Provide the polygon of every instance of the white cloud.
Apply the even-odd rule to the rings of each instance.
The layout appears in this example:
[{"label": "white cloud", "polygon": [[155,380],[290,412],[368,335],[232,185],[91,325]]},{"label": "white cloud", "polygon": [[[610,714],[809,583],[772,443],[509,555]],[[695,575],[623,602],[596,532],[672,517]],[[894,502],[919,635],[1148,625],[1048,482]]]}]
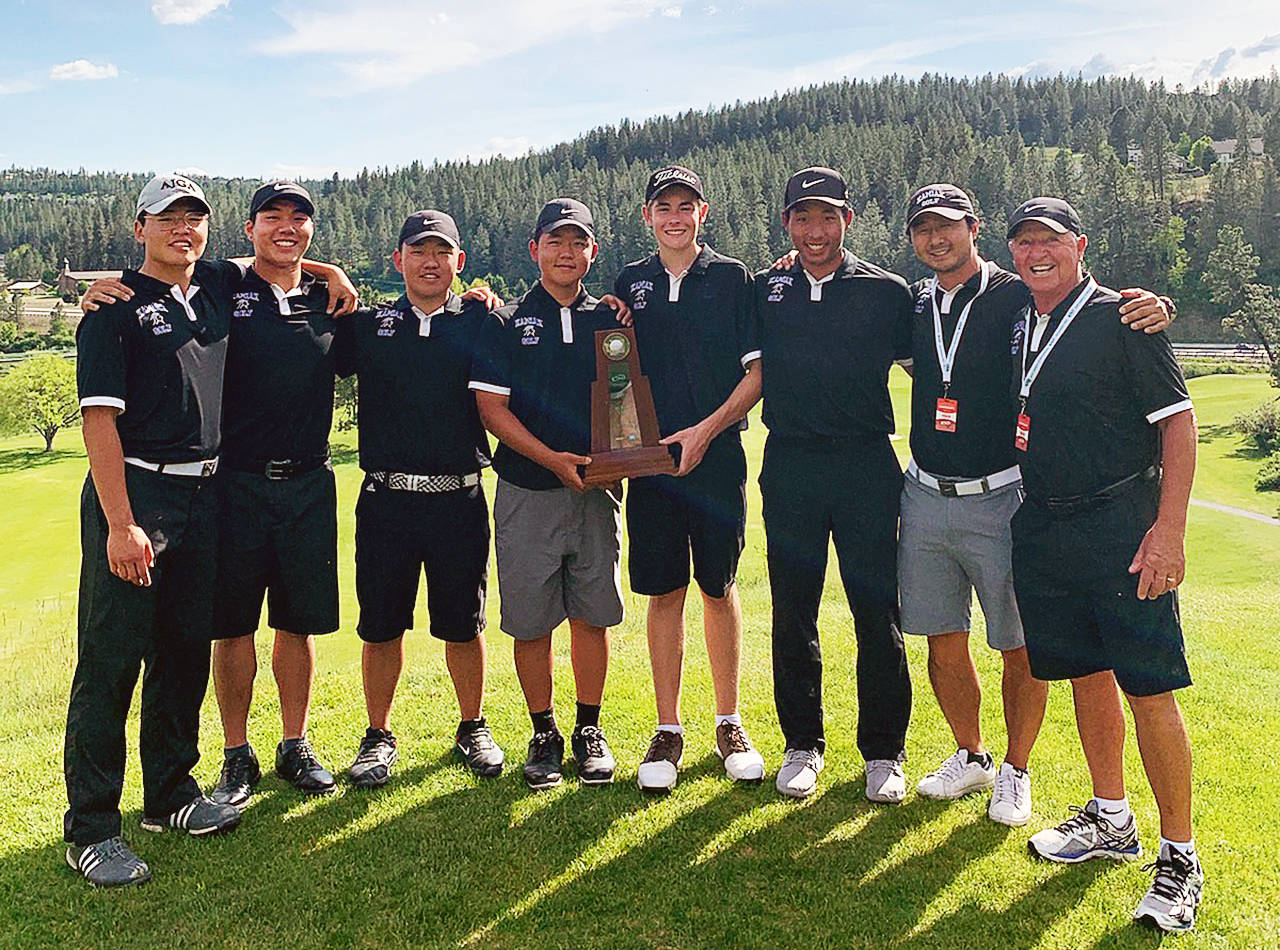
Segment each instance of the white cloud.
[{"label": "white cloud", "polygon": [[118,69],[113,63],[107,63],[99,65],[83,59],[79,59],[53,66],[50,70],[49,76],[51,80],[70,81],[88,81],[114,78],[118,77]]},{"label": "white cloud", "polygon": [[210,177],[210,173],[205,169],[201,167],[192,165],[178,167],[171,169],[174,173],[191,178],[206,178]]},{"label": "white cloud", "polygon": [[535,147],[534,142],[526,136],[498,136],[489,139],[478,152],[457,156],[460,158],[476,160],[501,156],[512,158],[523,156]]},{"label": "white cloud", "polygon": [[290,32],[259,44],[258,51],[274,55],[322,55],[332,57],[350,81],[341,85],[344,92],[403,86],[425,77],[464,67],[475,68],[519,52],[554,42],[580,48],[583,36],[601,35],[650,16],[680,9],[666,0],[544,0],[536,5],[518,0],[503,0],[460,7],[447,15],[406,4],[392,8],[374,0],[345,0],[338,9],[325,12],[295,2],[277,12],[289,24]]},{"label": "white cloud", "polygon": [[1215,57],[1203,59],[1192,72],[1192,82],[1197,84],[1204,81],[1215,80],[1231,76],[1254,76],[1262,74],[1280,65],[1280,33],[1262,38],[1258,42],[1239,50],[1233,47],[1224,48]]},{"label": "white cloud", "polygon": [[158,0],[151,5],[151,12],[160,23],[168,25],[193,23],[205,17],[219,8],[228,4],[230,0]]},{"label": "white cloud", "polygon": [[39,84],[28,79],[15,79],[11,80],[0,80],[0,96],[25,93],[33,91],[39,88]]},{"label": "white cloud", "polygon": [[682,14],[682,8],[678,6],[669,6],[663,8],[660,12],[663,17],[670,18],[680,18]]}]

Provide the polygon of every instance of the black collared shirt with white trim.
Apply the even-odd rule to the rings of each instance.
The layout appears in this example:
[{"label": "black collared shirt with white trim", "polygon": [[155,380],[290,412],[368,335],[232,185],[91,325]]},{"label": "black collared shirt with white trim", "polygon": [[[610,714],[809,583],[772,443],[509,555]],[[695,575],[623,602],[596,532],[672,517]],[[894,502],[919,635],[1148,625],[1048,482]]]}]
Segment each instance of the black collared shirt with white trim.
[{"label": "black collared shirt with white trim", "polygon": [[231,294],[241,280],[241,268],[228,261],[198,262],[185,298],[179,288],[129,269],[120,279],[135,292],[131,300],[114,302],[86,314],[77,328],[77,388],[81,407],[108,406],[122,410],[115,420],[125,456],[158,463],[183,463],[216,458],[221,447],[221,411]]},{"label": "black collared shirt with white trim", "polygon": [[[1120,295],[1100,286],[1051,351],[1031,389],[1026,408],[1030,423],[1027,451],[1019,453],[1025,491],[1033,499],[1073,497],[1090,494],[1159,462],[1160,440],[1156,422],[1192,407],[1186,384],[1166,333],[1136,333],[1119,321]],[[1023,338],[1030,332],[1034,347],[1028,355],[1028,366],[1049,340],[1084,284],[1080,283],[1047,317],[1039,318],[1032,307],[1014,329],[1012,340],[1018,354],[1012,378],[1012,392],[1016,409],[1020,383]]]},{"label": "black collared shirt with white trim", "polygon": [[232,304],[223,411],[223,457],[228,464],[256,465],[271,460],[309,461],[326,455],[332,422],[336,365],[335,318],[328,314],[328,286],[305,274],[299,287],[287,293],[250,269],[231,298]]},{"label": "black collared shirt with white trim", "polygon": [[912,297],[905,281],[900,276],[857,258],[847,250],[835,273],[817,282],[797,262],[786,270],[765,269],[755,276],[753,294],[763,361],[763,419],[772,437],[825,442],[865,439],[894,432],[893,412],[888,389],[888,373],[893,363],[911,360]]},{"label": "black collared shirt with white trim", "polygon": [[451,292],[442,308],[425,315],[403,295],[392,304],[363,309],[339,322],[339,337],[350,336],[350,347],[340,346],[339,368],[343,375],[355,371],[358,379],[358,426],[360,466],[366,471],[387,471],[426,475],[466,475],[490,464],[490,449],[469,385],[473,363],[487,312],[480,302],[464,301]]},{"label": "black collared shirt with white trim", "polygon": [[[657,255],[627,265],[616,279],[614,293],[631,307],[642,373],[649,379],[661,434],[665,436],[699,423],[721,407],[741,380],[747,364],[761,357],[751,313],[751,280],[745,265],[704,246],[690,267],[682,276],[669,273]],[[736,440],[735,431],[747,428],[745,418],[721,436]]]},{"label": "black collared shirt with white trim", "polygon": [[[588,455],[591,443],[591,387],[596,371],[595,331],[617,327],[614,309],[600,306],[597,299],[583,291],[571,307],[562,307],[539,282],[517,303],[497,310],[486,323],[470,383],[471,389],[509,396],[508,408],[531,433],[552,450]],[[551,472],[500,442],[494,454],[494,469],[501,478],[516,485],[533,490],[560,488],[560,480]]]},{"label": "black collared shirt with white trim", "polygon": [[1011,361],[1011,334],[1031,296],[1019,277],[988,262],[991,274],[986,291],[974,301],[982,278],[980,272],[948,293],[939,288],[936,294],[942,324],[944,347],[951,344],[961,312],[974,300],[955,358],[948,396],[958,403],[955,432],[938,431],[935,424],[937,399],[943,396],[942,374],[935,343],[932,307],[929,298],[932,277],[913,284],[913,355],[910,446],[915,464],[930,474],[958,479],[979,478],[1018,464],[1012,438],[1016,413],[1008,402],[1008,368]]}]

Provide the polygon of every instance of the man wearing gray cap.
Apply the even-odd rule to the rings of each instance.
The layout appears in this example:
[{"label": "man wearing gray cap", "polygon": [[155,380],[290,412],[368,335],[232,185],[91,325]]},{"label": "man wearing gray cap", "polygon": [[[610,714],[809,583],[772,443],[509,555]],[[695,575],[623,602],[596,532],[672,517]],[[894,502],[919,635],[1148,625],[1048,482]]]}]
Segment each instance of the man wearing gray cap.
[{"label": "man wearing gray cap", "polygon": [[1073,864],[1093,858],[1133,861],[1143,852],[1125,792],[1123,768],[1124,718],[1117,699],[1117,685],[1130,704],[1146,773],[1159,809],[1161,832],[1153,885],[1134,910],[1134,919],[1166,932],[1192,929],[1205,880],[1191,833],[1191,748],[1174,691],[1190,685],[1175,591],[1185,577],[1185,527],[1196,454],[1196,423],[1185,381],[1166,335],[1130,333],[1116,319],[1121,296],[1097,283],[1083,268],[1087,239],[1076,211],[1063,199],[1042,196],[1026,202],[1010,216],[1008,237],[1015,267],[1034,299],[1014,337],[1018,364],[1013,383],[1018,411],[1015,438],[1026,498],[1012,520],[1014,582],[1032,673],[1041,680],[1071,680],[1078,728],[1093,785],[1093,797],[1071,818],[1030,838],[1033,856]]},{"label": "man wearing gray cap", "polygon": [[176,828],[198,836],[233,829],[241,818],[237,809],[205,799],[191,773],[198,759],[199,712],[207,684],[215,565],[216,503],[212,482],[221,442],[220,405],[232,290],[240,280],[239,268],[227,262],[203,263],[210,209],[200,186],[183,175],[157,176],[144,187],[137,203],[134,236],[144,249],[144,263],[121,277],[130,297],[87,314],[77,328],[77,381],[90,474],[81,493],[81,564],[78,613],[78,649],[67,720],[64,761],[69,804],[64,823],[68,864],[96,886],[136,885],[150,879],[150,868],[123,843],[119,806],[125,767],[125,721],[140,667],[145,661],[140,722],[140,756],[143,768],[144,830]]}]

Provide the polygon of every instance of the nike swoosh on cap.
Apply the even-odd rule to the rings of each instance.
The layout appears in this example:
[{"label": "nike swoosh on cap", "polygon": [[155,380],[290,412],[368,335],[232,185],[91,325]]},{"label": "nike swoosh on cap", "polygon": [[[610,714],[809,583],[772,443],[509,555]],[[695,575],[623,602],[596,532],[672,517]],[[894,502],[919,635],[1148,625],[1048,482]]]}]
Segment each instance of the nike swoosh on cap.
[{"label": "nike swoosh on cap", "polygon": [[820,178],[810,181],[803,181],[801,185],[802,188],[809,188],[826,180],[825,178]]},{"label": "nike swoosh on cap", "polygon": [[286,188],[290,187],[289,183],[278,182],[273,184],[273,190],[283,190]]}]

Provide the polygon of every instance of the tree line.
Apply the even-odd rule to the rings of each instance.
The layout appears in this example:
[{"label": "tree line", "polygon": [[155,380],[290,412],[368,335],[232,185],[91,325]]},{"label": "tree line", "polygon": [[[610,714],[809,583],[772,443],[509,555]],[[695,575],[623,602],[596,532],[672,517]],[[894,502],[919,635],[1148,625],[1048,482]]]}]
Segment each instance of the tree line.
[{"label": "tree line", "polygon": [[[785,177],[809,163],[830,164],[845,172],[856,212],[848,243],[855,252],[912,278],[922,275],[902,228],[905,200],[918,185],[953,180],[972,192],[984,221],[980,244],[986,256],[1008,263],[1003,236],[1007,213],[1030,194],[1067,196],[1079,209],[1092,239],[1086,260],[1102,282],[1125,286],[1138,283],[1176,296],[1181,307],[1176,336],[1209,340],[1251,333],[1280,285],[1280,76],[1188,90],[1126,78],[948,78],[850,80],[791,91],[761,100],[595,129],[570,142],[516,158],[412,164],[305,182],[319,201],[313,255],[340,263],[365,285],[389,293],[399,284],[388,257],[404,214],[420,207],[441,207],[457,218],[468,252],[467,277],[486,275],[508,296],[522,291],[537,275],[526,246],[534,214],[549,197],[568,193],[587,202],[595,212],[601,246],[594,287],[603,290],[624,263],[649,253],[652,243],[637,210],[651,168],[670,161],[688,164],[702,174],[712,206],[706,236],[721,251],[760,267],[787,247],[778,212]],[[124,267],[137,262],[130,226],[136,194],[150,173],[98,173],[13,168],[0,173],[0,247],[9,277],[52,277],[66,257],[74,268]],[[243,213],[256,181],[213,178],[204,185],[215,211],[208,254],[244,254]],[[1263,155],[1239,147],[1229,162],[1211,152],[1209,140],[1260,138]],[[1130,146],[1141,148],[1141,158],[1129,163]],[[1175,171],[1178,155],[1194,170]]]}]

